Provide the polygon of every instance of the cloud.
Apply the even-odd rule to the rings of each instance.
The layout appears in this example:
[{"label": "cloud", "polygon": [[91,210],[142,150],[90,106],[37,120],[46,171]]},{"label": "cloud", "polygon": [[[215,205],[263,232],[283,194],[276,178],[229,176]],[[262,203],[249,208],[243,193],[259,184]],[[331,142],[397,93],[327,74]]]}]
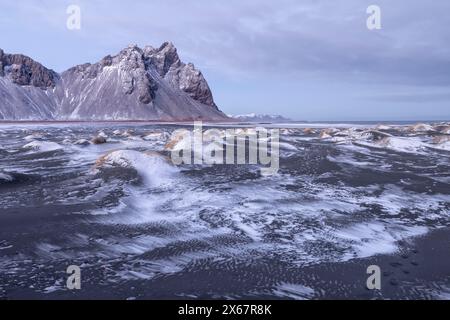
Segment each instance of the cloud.
[{"label": "cloud", "polygon": [[377,1],[382,10],[382,31],[369,31],[366,27],[366,7],[374,1],[359,0],[335,1],[262,0],[230,1],[199,0],[187,1],[164,0],[160,1],[136,1],[124,12],[123,1],[80,1],[80,5],[86,8],[86,28],[92,27],[92,38],[101,38],[108,34],[122,44],[131,38],[143,43],[151,42],[155,45],[167,39],[175,42],[183,55],[215,71],[232,75],[258,77],[265,75],[294,77],[306,74],[321,74],[348,81],[391,82],[427,85],[450,85],[450,28],[446,28],[450,23],[450,2],[444,1],[431,5],[425,0]]},{"label": "cloud", "polygon": [[[114,54],[130,43],[157,46],[168,40],[175,43],[183,60],[195,63],[207,76],[221,104],[243,109],[246,105],[264,105],[265,111],[273,107],[268,104],[279,100],[282,95],[288,111],[300,109],[300,102],[313,106],[319,104],[325,109],[337,104],[353,106],[361,100],[351,100],[352,93],[357,90],[361,95],[382,102],[397,100],[421,101],[427,99],[436,102],[446,101],[447,95],[436,95],[434,91],[449,88],[450,81],[450,1],[402,0],[221,0],[135,0],[131,3],[118,0],[29,0],[0,3],[0,32],[4,35],[2,41],[19,52],[24,52],[59,71],[79,63],[94,62],[108,54]],[[82,31],[72,33],[66,29],[66,6],[77,3],[82,9]],[[366,26],[367,7],[375,3],[381,7],[382,30],[369,31]],[[322,92],[333,88],[335,83],[341,85],[338,92],[326,99]],[[422,96],[414,95],[418,88],[425,88]],[[241,97],[229,97],[233,92],[241,92]],[[300,97],[297,92],[302,88],[307,88]],[[238,88],[248,88],[245,93]],[[398,97],[394,92],[402,92]],[[298,88],[294,93],[292,87]]]},{"label": "cloud", "polygon": [[[431,5],[426,0],[378,0],[377,4],[381,7],[383,30],[370,31],[366,28],[367,8],[374,0],[339,0],[335,1],[317,0],[252,0],[240,1],[197,0],[183,1],[171,0],[135,1],[128,6],[124,1],[110,0],[100,0],[94,1],[81,0],[72,2],[81,6],[83,21],[83,30],[78,34],[87,44],[118,48],[133,42],[156,45],[166,40],[173,41],[179,48],[180,53],[188,59],[195,60],[202,66],[221,73],[236,76],[259,77],[263,75],[290,77],[321,74],[341,80],[356,81],[379,81],[431,85],[450,85],[450,28],[444,27],[450,25],[450,2],[444,1]],[[51,0],[2,4],[9,10],[15,6],[20,14],[30,16],[35,19],[34,23],[46,23],[53,28],[64,29],[65,9],[68,3]]]}]

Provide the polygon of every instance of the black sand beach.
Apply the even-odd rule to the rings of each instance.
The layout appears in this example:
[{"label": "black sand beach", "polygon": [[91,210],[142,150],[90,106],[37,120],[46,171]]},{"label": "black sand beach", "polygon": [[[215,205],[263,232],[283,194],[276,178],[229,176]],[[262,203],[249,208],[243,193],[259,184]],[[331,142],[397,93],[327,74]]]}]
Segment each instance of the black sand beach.
[{"label": "black sand beach", "polygon": [[[49,126],[0,126],[0,299],[7,299],[304,299],[450,299],[450,224],[449,151],[432,148],[433,135],[426,133],[412,133],[396,128],[388,130],[403,143],[382,147],[372,140],[339,139],[335,133],[328,138],[319,137],[322,128],[312,132],[301,127],[282,131],[280,145],[280,171],[276,176],[263,177],[255,165],[225,166],[183,166],[174,168],[149,158],[128,159],[127,165],[99,166],[99,158],[112,151],[133,150],[132,155],[155,151],[167,156],[166,140],[144,138],[150,134],[169,133],[177,127],[165,125],[67,125]],[[367,268],[377,264],[382,270],[382,290],[372,292],[366,288]],[[82,271],[82,290],[70,291],[66,287],[68,265],[79,265]],[[81,139],[89,140],[100,132],[109,137],[104,145],[87,145],[75,144]]]}]

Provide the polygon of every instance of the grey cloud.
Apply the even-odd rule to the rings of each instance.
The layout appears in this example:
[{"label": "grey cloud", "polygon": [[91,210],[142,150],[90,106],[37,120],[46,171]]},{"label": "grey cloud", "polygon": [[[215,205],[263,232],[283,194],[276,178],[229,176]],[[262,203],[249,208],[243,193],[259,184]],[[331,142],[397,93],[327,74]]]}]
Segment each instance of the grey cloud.
[{"label": "grey cloud", "polygon": [[[65,25],[67,3],[57,0],[28,0],[0,4],[0,30],[4,36],[2,40],[4,50],[13,47],[13,51],[27,54],[59,71],[80,63],[95,62],[108,54],[115,54],[130,43],[158,46],[165,41],[171,41],[176,45],[183,60],[192,62],[205,73],[221,105],[236,113],[247,107],[249,112],[256,111],[247,105],[257,106],[269,112],[275,102],[283,105],[288,112],[301,114],[308,106],[313,106],[311,113],[328,117],[330,108],[348,106],[354,113],[362,102],[356,95],[363,96],[375,103],[389,105],[396,102],[432,101],[436,116],[447,110],[446,95],[434,92],[446,92],[450,83],[450,1],[402,0],[156,0],[135,0],[130,3],[123,0],[74,0],[82,9],[82,31],[74,33],[67,32]],[[382,31],[369,31],[366,27],[366,8],[373,3],[382,8]]]},{"label": "grey cloud", "polygon": [[[430,2],[423,0],[338,0],[334,1],[324,0],[235,0],[223,1],[199,0],[183,1],[171,0],[135,1],[125,8],[123,1],[100,0],[96,1],[79,0],[84,20],[83,28],[84,36],[100,43],[114,44],[118,48],[132,42],[157,45],[167,40],[174,42],[186,58],[212,70],[224,74],[254,77],[269,76],[294,77],[310,73],[347,81],[431,85],[450,85],[450,2],[442,0]],[[59,23],[65,13],[54,0],[44,0],[42,5],[23,6],[41,15],[43,8],[48,12],[47,22],[52,18]],[[366,27],[366,8],[374,2],[381,7],[383,30],[370,32]]]},{"label": "grey cloud", "polygon": [[[123,17],[120,24],[111,28],[124,37],[124,27],[130,34],[148,29],[141,41],[154,38],[160,41],[169,38],[179,46],[181,51],[219,72],[255,76],[268,75],[293,77],[297,75],[310,72],[352,81],[392,82],[409,84],[450,85],[450,29],[445,27],[450,25],[450,1],[435,1],[432,6],[425,0],[376,1],[382,9],[383,29],[379,31],[369,31],[365,26],[367,6],[374,0],[321,1],[273,0],[221,1],[139,1],[129,18]],[[103,4],[111,8],[109,0]]]}]

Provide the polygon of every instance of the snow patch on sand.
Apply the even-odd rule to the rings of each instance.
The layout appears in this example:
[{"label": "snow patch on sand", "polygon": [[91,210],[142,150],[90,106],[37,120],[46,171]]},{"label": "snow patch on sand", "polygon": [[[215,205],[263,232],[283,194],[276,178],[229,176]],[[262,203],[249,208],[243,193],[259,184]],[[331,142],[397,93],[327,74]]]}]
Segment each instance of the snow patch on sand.
[{"label": "snow patch on sand", "polygon": [[14,180],[14,178],[10,175],[6,173],[2,172],[0,172],[0,182],[1,180],[5,181],[10,182]]},{"label": "snow patch on sand", "polygon": [[358,141],[357,144],[370,147],[386,149],[398,152],[424,154],[428,146],[428,145],[417,138],[395,137],[386,137],[379,141],[374,142],[370,142]]},{"label": "snow patch on sand", "polygon": [[279,285],[273,291],[274,294],[279,297],[292,299],[297,300],[306,300],[310,299],[314,296],[315,292],[312,288],[299,284],[285,283],[283,283]]},{"label": "snow patch on sand", "polygon": [[109,153],[97,160],[96,167],[109,166],[116,166],[136,169],[139,174],[149,183],[153,185],[158,185],[164,183],[170,176],[178,171],[175,167],[171,165],[168,159],[155,152],[147,152],[147,153],[131,150],[117,150]]},{"label": "snow patch on sand", "polygon": [[395,253],[398,249],[397,242],[404,239],[419,236],[427,233],[428,231],[427,227],[415,226],[407,226],[390,222],[389,224],[376,221],[368,222],[354,224],[346,228],[337,230],[333,232],[333,237],[351,245],[353,253],[349,252],[343,257],[344,261],[349,260],[356,257],[360,258],[364,258],[380,254],[388,254]]},{"label": "snow patch on sand", "polygon": [[29,143],[22,147],[24,149],[30,149],[36,151],[43,152],[47,152],[61,150],[63,149],[63,147],[57,143],[53,142],[39,141],[34,141]]}]

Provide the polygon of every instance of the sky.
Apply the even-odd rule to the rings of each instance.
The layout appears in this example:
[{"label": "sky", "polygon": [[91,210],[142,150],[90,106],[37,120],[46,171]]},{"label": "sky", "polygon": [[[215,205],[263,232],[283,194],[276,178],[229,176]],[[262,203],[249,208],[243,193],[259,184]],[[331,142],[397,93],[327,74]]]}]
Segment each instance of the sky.
[{"label": "sky", "polygon": [[[226,114],[262,113],[283,115],[296,120],[369,121],[394,120],[450,120],[450,0],[175,0],[69,0],[32,0],[10,1],[0,0],[0,46],[6,53],[24,53],[59,73],[77,64],[89,62],[94,63],[109,54],[115,54],[130,44],[159,46],[166,41],[173,41],[183,62],[191,62],[203,72],[213,92],[217,104]],[[80,7],[81,29],[73,30],[67,29],[67,7],[74,4]],[[366,22],[370,15],[366,10],[371,4],[380,7],[381,29],[369,30]]]}]

